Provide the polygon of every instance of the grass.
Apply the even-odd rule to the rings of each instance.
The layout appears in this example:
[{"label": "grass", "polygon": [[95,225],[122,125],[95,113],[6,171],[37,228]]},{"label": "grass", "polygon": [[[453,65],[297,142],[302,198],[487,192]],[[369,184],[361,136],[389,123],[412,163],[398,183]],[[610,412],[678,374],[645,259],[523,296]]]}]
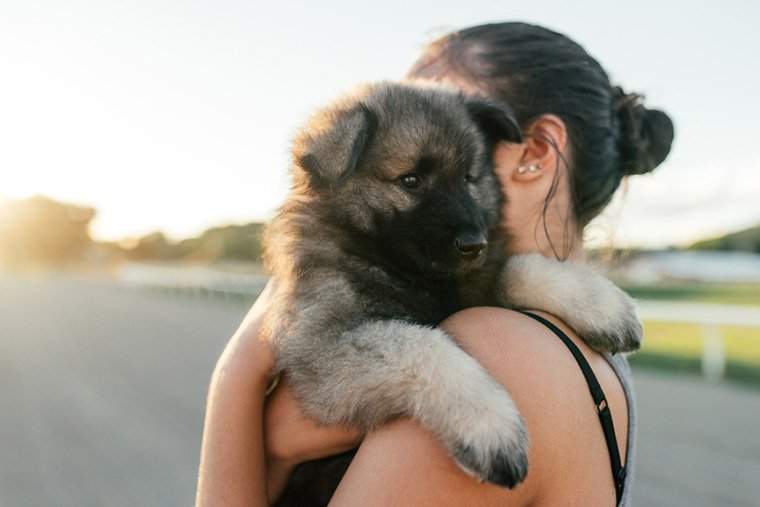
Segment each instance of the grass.
[{"label": "grass", "polygon": [[[644,323],[645,333],[645,340],[641,351],[651,354],[670,355],[691,358],[700,358],[703,351],[703,330],[699,325],[682,323],[666,322],[653,322],[649,321]],[[756,365],[760,368],[760,328],[739,326],[720,326],[719,330],[724,341],[727,359]]]},{"label": "grass", "polygon": [[631,296],[638,299],[696,302],[723,304],[760,306],[760,284],[719,284],[697,283],[681,283],[672,282],[656,285],[621,285]]},{"label": "grass", "polygon": [[[701,358],[703,350],[703,330],[699,325],[671,322],[659,322],[644,321],[645,339],[641,351],[631,356],[631,365],[682,372],[701,373]],[[720,326],[719,330],[724,342],[726,357],[726,365],[725,378],[760,386],[760,328],[741,326]]]},{"label": "grass", "polygon": [[[705,331],[700,325],[674,322],[644,321],[645,338],[641,351],[631,356],[630,361],[634,366],[679,372],[699,374],[702,369],[702,357]],[[625,290],[634,297],[643,300],[673,301],[756,306],[760,312],[760,284],[729,284],[683,283],[670,282],[656,285],[624,286]],[[760,327],[732,326],[719,326],[718,330],[723,340],[726,357],[725,378],[760,387]]]}]

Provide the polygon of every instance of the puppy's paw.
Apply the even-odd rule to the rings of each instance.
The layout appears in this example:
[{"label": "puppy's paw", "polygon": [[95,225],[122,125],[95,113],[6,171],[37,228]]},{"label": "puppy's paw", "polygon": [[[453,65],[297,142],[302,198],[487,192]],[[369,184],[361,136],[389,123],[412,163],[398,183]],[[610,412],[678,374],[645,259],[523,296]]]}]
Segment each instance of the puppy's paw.
[{"label": "puppy's paw", "polygon": [[403,391],[410,414],[439,437],[460,467],[467,473],[481,481],[486,481],[505,487],[512,487],[524,480],[528,467],[528,438],[525,424],[508,392],[473,358],[452,342],[445,333],[437,329],[430,331],[439,333],[438,339],[430,342],[432,347],[418,354],[419,360],[413,370],[415,375],[411,382],[407,382]]},{"label": "puppy's paw", "polygon": [[485,481],[509,488],[518,484],[525,478],[528,468],[528,453],[529,441],[525,423],[508,393],[500,385],[484,374],[480,379],[477,374],[470,377],[467,391],[457,393],[456,406],[451,407],[443,422],[447,426],[441,433],[444,442],[460,467],[468,474],[481,481]]},{"label": "puppy's paw", "polygon": [[601,274],[589,266],[571,262],[560,262],[536,254],[515,256],[508,261],[502,280],[503,294],[507,305],[518,308],[543,310],[559,318],[568,325],[596,351],[613,353],[634,351],[639,348],[643,337],[643,331],[633,299]]},{"label": "puppy's paw", "polygon": [[634,301],[623,291],[604,279],[609,285],[606,290],[602,288],[604,301],[608,306],[608,316],[600,321],[592,321],[580,315],[566,321],[584,340],[587,344],[597,351],[613,353],[624,352],[631,352],[639,349],[643,339],[643,328],[636,309]]},{"label": "puppy's paw", "polygon": [[467,436],[453,445],[451,451],[458,465],[468,474],[481,481],[489,482],[507,488],[512,488],[524,480],[528,471],[528,449],[529,443],[527,431],[521,417],[519,424],[510,430],[505,430],[503,426],[498,428],[487,428],[483,426],[481,430],[469,432]]}]

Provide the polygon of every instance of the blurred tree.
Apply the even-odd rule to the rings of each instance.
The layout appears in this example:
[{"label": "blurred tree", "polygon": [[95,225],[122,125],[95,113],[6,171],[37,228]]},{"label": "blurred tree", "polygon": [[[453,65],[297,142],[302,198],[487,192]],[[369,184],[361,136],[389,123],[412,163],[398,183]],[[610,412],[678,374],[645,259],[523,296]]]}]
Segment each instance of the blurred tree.
[{"label": "blurred tree", "polygon": [[58,267],[79,262],[102,264],[124,258],[142,261],[164,261],[187,260],[210,262],[230,260],[238,261],[259,262],[262,253],[261,240],[264,224],[254,223],[210,228],[198,237],[172,242],[162,232],[154,232],[129,243],[120,245],[116,243],[95,243],[89,236],[89,226],[96,213],[93,208],[61,203],[45,197],[34,197],[26,200],[0,202],[0,265],[12,268],[35,267]]},{"label": "blurred tree", "polygon": [[256,261],[260,259],[262,251],[261,244],[261,235],[264,225],[259,223],[250,223],[245,225],[233,225],[209,229],[201,236],[200,241],[204,246],[204,250],[213,257],[213,260],[225,260]]},{"label": "blurred tree", "polygon": [[731,250],[746,251],[760,253],[760,226],[755,227],[729,234],[716,238],[700,241],[689,247],[696,250]]},{"label": "blurred tree", "polygon": [[173,260],[179,258],[180,256],[175,245],[169,242],[163,233],[159,232],[153,232],[139,239],[134,246],[129,251],[129,258],[136,260]]},{"label": "blurred tree", "polygon": [[210,262],[229,260],[239,261],[258,262],[262,254],[261,241],[261,234],[265,225],[259,223],[251,223],[243,225],[232,225],[208,229],[199,237],[187,239],[174,243],[170,242],[162,233],[156,232],[140,238],[135,245],[127,250],[128,257],[135,260],[188,260]]},{"label": "blurred tree", "polygon": [[93,208],[61,203],[45,197],[37,196],[23,200],[5,202],[0,211],[0,262],[10,267],[53,266],[60,266],[81,260],[93,243],[89,235],[89,225],[96,213]]}]

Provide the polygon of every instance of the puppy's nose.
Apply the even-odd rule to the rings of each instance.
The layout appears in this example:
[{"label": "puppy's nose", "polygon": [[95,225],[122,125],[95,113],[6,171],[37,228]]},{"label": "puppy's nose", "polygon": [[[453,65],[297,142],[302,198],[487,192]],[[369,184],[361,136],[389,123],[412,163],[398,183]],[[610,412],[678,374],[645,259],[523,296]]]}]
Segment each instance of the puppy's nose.
[{"label": "puppy's nose", "polygon": [[474,258],[480,255],[483,250],[487,247],[487,241],[485,236],[480,233],[475,234],[469,233],[465,233],[456,237],[455,242],[456,249],[461,256],[468,259]]}]

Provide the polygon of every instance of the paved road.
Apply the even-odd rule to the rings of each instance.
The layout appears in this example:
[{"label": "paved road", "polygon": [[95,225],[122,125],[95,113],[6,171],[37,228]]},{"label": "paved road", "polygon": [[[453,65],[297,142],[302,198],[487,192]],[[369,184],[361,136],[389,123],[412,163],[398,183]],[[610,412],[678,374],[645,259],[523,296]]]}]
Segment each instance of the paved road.
[{"label": "paved road", "polygon": [[[193,498],[206,386],[216,357],[246,311],[243,303],[124,288],[107,281],[68,278],[44,279],[4,279],[0,279],[0,506],[191,506]],[[642,506],[760,506],[760,393],[731,386],[710,386],[695,380],[637,372],[641,423],[636,504]]]}]

